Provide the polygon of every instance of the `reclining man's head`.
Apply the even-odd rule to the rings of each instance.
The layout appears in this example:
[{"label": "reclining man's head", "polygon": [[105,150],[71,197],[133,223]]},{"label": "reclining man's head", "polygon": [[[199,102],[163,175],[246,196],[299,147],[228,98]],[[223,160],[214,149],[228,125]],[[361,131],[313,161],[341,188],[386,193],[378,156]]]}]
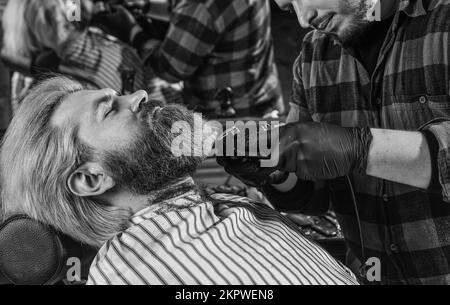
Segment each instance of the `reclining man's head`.
[{"label": "reclining man's head", "polygon": [[145,90],[126,96],[119,96],[111,89],[87,91],[78,83],[66,78],[54,78],[37,85],[23,100],[6,134],[2,148],[0,168],[2,177],[3,214],[23,213],[52,226],[77,239],[98,247],[126,227],[130,216],[152,202],[149,197],[156,192],[189,177],[201,163],[203,157],[186,156],[176,157],[171,153],[171,143],[175,136],[171,131],[172,124],[177,121],[187,122],[193,127],[194,114],[180,105],[163,105],[157,101],[149,101]]}]

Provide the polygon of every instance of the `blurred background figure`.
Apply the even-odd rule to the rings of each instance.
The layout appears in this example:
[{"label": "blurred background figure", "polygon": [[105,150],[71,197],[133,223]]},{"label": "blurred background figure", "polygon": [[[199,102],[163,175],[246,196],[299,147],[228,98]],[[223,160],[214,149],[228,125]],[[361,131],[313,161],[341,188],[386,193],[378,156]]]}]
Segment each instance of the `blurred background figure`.
[{"label": "blurred background figure", "polygon": [[[8,125],[11,118],[12,114],[10,99],[10,73],[8,69],[4,65],[0,60],[0,130],[6,129]],[[0,23],[1,21],[1,17],[3,14],[4,9],[6,5],[6,0],[0,0]],[[3,31],[0,26],[0,50],[2,46]]]},{"label": "blurred background figure", "polygon": [[[73,8],[73,4],[79,2],[70,0],[10,0],[5,9],[2,22],[4,31],[2,57],[13,63],[30,68],[30,74],[34,77],[44,72],[58,72],[72,77],[92,88],[111,88],[121,93],[129,93],[143,88],[149,93],[150,97],[166,101],[168,97],[172,100],[177,100],[177,94],[181,100],[179,84],[172,85],[155,76],[150,67],[145,68],[142,61],[132,47],[98,29],[90,26],[94,6],[91,0],[81,0],[80,4],[81,20],[71,20],[70,13]],[[26,90],[31,81],[16,73],[13,79],[13,104]]]},{"label": "blurred background figure", "polygon": [[[274,52],[271,31],[271,17],[269,0],[201,0],[168,0],[166,3],[170,24],[167,34],[161,41],[150,32],[145,30],[139,33],[133,32],[134,26],[130,24],[129,33],[133,35],[133,44],[140,50],[142,57],[154,70],[158,76],[170,82],[184,81],[184,96],[186,104],[212,117],[222,116],[217,111],[221,105],[223,98],[217,99],[218,94],[226,88],[230,88],[229,93],[235,116],[276,116],[275,110],[283,110],[283,100],[274,59]],[[165,2],[161,1],[150,1],[150,11]]]}]

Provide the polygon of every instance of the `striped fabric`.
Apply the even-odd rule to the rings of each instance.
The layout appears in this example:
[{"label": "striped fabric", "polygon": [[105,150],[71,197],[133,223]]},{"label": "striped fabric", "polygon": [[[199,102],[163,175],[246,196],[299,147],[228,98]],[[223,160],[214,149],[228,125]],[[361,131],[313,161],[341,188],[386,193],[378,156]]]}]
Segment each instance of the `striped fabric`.
[{"label": "striped fabric", "polygon": [[251,106],[267,103],[274,105],[282,100],[278,76],[274,60],[274,53],[271,32],[270,7],[269,0],[228,0],[224,1],[210,0],[170,0],[172,5],[171,14],[171,25],[164,41],[157,44],[149,43],[143,52],[143,56],[154,69],[157,75],[171,82],[184,80],[184,93],[186,102],[193,106],[210,110],[215,109],[218,105],[213,102],[216,95],[219,90],[230,86],[234,92],[233,104],[236,109],[252,111]]},{"label": "striped fabric", "polygon": [[95,88],[111,88],[119,92],[126,93],[132,93],[138,90],[146,90],[149,94],[149,98],[160,100],[166,102],[173,102],[182,103],[181,88],[179,84],[170,84],[156,76],[150,67],[145,67],[142,61],[133,49],[114,38],[92,28],[91,28],[70,41],[58,54],[63,59],[60,68],[61,73],[70,75],[89,84]]},{"label": "striped fabric", "polygon": [[[439,165],[442,194],[420,191],[412,187],[361,175],[352,175],[351,180],[356,193],[356,200],[361,219],[366,258],[377,257],[381,259],[383,284],[450,284],[450,82],[450,0],[403,0],[382,48],[377,69],[372,77],[352,54],[351,50],[344,49],[331,38],[317,32],[310,32],[304,40],[302,53],[295,65],[295,76],[292,108],[289,121],[306,121],[311,120],[349,127],[368,126],[375,128],[413,131],[421,129],[430,129],[440,142]],[[326,189],[329,193],[350,249],[349,256],[349,265],[359,267],[362,254],[358,227],[349,186],[347,180],[343,178],[327,182]]]},{"label": "striped fabric", "polygon": [[306,239],[293,223],[266,205],[254,203],[245,198],[228,195],[216,195],[210,200],[204,200],[193,191],[163,203],[158,208],[148,207],[134,216],[130,227],[103,246],[91,265],[88,285],[104,284],[122,285],[126,284],[171,285],[205,285],[302,284],[335,284],[339,285],[358,284],[353,274],[318,246]]}]

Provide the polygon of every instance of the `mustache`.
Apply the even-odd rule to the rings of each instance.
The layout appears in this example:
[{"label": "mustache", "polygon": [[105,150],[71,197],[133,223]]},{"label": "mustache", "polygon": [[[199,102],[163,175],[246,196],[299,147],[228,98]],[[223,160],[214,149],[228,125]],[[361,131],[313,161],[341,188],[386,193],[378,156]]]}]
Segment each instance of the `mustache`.
[{"label": "mustache", "polygon": [[157,100],[150,100],[142,104],[141,105],[141,111],[144,116],[148,116],[150,114],[158,107],[164,107],[165,105],[165,103],[161,101]]},{"label": "mustache", "polygon": [[151,100],[141,105],[141,116],[146,124],[154,126],[157,123],[164,125],[168,125],[168,123],[172,123],[176,121],[185,119],[192,116],[193,112],[189,111],[185,106],[178,104],[166,104],[163,102],[156,100]]}]

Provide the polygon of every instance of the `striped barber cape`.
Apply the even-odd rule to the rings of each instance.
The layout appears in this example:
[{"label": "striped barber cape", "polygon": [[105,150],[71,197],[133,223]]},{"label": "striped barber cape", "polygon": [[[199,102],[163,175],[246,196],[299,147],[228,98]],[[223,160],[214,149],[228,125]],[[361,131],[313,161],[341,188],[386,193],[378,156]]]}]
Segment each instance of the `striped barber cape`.
[{"label": "striped barber cape", "polygon": [[101,249],[92,264],[88,281],[90,285],[225,285],[276,285],[280,284],[337,285],[357,284],[357,280],[351,272],[318,246],[304,237],[296,225],[286,218],[266,205],[250,201],[246,198],[229,195],[217,194],[205,200],[196,192],[192,191],[182,196],[163,203],[157,207],[151,206],[134,215],[131,220],[132,224],[129,228],[105,244]]}]

